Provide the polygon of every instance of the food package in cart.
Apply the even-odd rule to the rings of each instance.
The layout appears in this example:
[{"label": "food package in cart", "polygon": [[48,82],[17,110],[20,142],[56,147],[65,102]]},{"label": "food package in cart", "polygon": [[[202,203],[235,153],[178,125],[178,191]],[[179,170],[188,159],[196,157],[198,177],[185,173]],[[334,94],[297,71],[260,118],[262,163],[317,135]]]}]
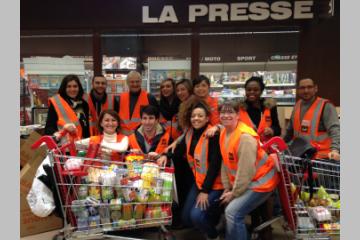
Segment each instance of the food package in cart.
[{"label": "food package in cart", "polygon": [[309,209],[309,215],[314,219],[319,222],[330,221],[332,217],[330,211],[326,208],[322,206],[318,206]]},{"label": "food package in cart", "polygon": [[159,177],[159,167],[158,165],[154,163],[148,162],[149,163],[144,163],[141,175],[141,179],[143,180],[143,188],[147,188],[147,189],[152,187],[155,186],[155,179]]},{"label": "food package in cart", "polygon": [[134,154],[130,154],[125,157],[125,161],[127,166],[128,174],[129,178],[139,178],[141,174],[142,170],[142,160],[144,160],[144,157],[141,155]]}]

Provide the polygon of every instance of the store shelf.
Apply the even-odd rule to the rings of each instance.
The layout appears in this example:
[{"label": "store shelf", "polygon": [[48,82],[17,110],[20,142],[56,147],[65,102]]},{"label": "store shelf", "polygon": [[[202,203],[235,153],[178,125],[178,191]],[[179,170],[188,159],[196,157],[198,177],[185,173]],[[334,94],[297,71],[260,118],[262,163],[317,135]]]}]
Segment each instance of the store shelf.
[{"label": "store shelf", "polygon": [[245,82],[224,82],[221,84],[225,85],[230,86],[240,86],[245,85]]},{"label": "store shelf", "polygon": [[294,87],[297,85],[294,83],[285,83],[281,84],[266,84],[266,87]]}]

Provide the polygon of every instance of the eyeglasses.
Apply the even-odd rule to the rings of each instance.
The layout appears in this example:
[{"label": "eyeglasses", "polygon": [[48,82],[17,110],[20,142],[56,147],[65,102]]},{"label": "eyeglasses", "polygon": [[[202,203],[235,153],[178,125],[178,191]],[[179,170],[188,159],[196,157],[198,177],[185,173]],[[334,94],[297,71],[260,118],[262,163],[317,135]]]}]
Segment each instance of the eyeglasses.
[{"label": "eyeglasses", "polygon": [[315,86],[300,86],[302,87],[298,87],[298,90],[313,89]]}]

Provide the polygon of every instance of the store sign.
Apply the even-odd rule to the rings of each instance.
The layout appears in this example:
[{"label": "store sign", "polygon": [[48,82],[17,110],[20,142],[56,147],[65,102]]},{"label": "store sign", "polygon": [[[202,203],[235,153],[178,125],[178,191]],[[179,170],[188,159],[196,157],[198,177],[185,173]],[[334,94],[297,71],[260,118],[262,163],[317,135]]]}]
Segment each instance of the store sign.
[{"label": "store sign", "polygon": [[211,63],[218,62],[222,62],[222,60],[221,56],[204,56],[206,57],[201,57],[200,60],[200,62],[205,63]]},{"label": "store sign", "polygon": [[[209,22],[215,22],[219,20],[222,22],[249,21],[283,20],[296,19],[311,19],[314,17],[313,10],[314,1],[275,1],[271,3],[260,1],[255,2],[227,3],[205,4],[192,4],[188,6],[188,23],[195,23],[200,19],[206,17]],[[179,20],[173,5],[165,5],[162,9],[160,15],[150,15],[150,6],[142,6],[142,23],[179,23]]]},{"label": "store sign", "polygon": [[252,62],[256,61],[256,56],[236,56],[236,61],[239,62]]},{"label": "store sign", "polygon": [[270,56],[270,60],[273,61],[293,61],[297,60],[297,55],[293,54],[294,55],[274,55]]}]

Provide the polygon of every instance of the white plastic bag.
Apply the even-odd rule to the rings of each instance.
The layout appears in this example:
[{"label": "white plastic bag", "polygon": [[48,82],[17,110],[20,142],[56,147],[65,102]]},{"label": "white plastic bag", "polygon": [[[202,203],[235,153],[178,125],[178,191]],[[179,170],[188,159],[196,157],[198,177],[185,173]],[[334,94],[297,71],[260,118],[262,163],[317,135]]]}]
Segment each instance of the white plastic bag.
[{"label": "white plastic bag", "polygon": [[46,175],[45,171],[43,169],[43,165],[50,164],[49,158],[47,156],[37,170],[35,177],[33,181],[32,186],[27,196],[27,201],[29,205],[31,210],[34,214],[35,215],[39,217],[46,217],[50,215],[54,210],[55,208],[55,204],[53,194],[51,190],[41,181],[37,178],[42,175]]}]

